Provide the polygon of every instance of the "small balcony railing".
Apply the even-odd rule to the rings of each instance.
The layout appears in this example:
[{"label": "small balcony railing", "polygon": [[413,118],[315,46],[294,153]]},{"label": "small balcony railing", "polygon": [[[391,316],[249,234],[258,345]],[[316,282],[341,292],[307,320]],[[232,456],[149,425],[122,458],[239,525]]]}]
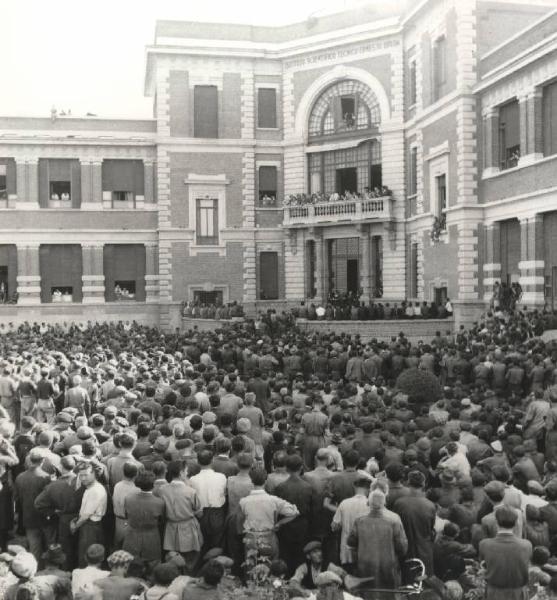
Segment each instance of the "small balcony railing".
[{"label": "small balcony railing", "polygon": [[390,196],[365,199],[344,200],[288,206],[284,208],[283,226],[296,226],[343,222],[354,222],[371,219],[382,220],[391,220],[392,212],[392,200]]}]

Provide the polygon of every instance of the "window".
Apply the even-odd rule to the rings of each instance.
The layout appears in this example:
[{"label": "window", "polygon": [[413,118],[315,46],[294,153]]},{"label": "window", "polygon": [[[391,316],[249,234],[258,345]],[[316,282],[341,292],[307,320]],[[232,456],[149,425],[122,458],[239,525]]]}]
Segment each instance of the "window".
[{"label": "window", "polygon": [[436,198],[437,206],[436,215],[439,219],[442,229],[445,229],[446,225],[446,218],[445,211],[447,207],[447,195],[446,178],[446,174],[442,174],[435,177],[436,189]]},{"label": "window", "polygon": [[414,106],[417,101],[417,83],[416,60],[414,59],[409,62],[409,102],[410,106]]},{"label": "window", "polygon": [[0,164],[0,200],[7,200],[7,166]]},{"label": "window", "polygon": [[543,105],[542,115],[543,123],[542,127],[543,133],[543,151],[546,156],[552,155],[557,153],[557,81],[544,87],[543,92],[542,107]]},{"label": "window", "polygon": [[344,96],[340,98],[341,114],[342,122],[345,128],[353,128],[356,123],[356,101],[354,96]]},{"label": "window", "polygon": [[198,245],[218,245],[218,200],[214,199],[197,199],[196,206],[197,211],[196,224],[196,236]]},{"label": "window", "polygon": [[410,150],[409,180],[409,195],[413,196],[417,194],[417,147],[412,147]]},{"label": "window", "polygon": [[262,206],[272,206],[276,205],[277,189],[277,168],[274,166],[261,166],[258,171],[259,183],[259,201]]},{"label": "window", "polygon": [[204,85],[194,86],[194,137],[199,138],[218,138],[218,90],[216,86]]},{"label": "window", "polygon": [[433,88],[434,100],[437,100],[445,94],[445,86],[447,78],[446,44],[446,40],[445,36],[440,36],[435,42],[433,49]]},{"label": "window", "polygon": [[116,280],[114,288],[114,294],[116,301],[134,300],[136,292],[136,280]]},{"label": "window", "polygon": [[503,170],[517,166],[520,156],[520,137],[519,114],[519,104],[516,99],[500,107],[499,112],[499,154],[500,168]]},{"label": "window", "polygon": [[277,109],[276,90],[273,88],[258,88],[258,128],[277,128]]},{"label": "window", "polygon": [[71,200],[71,181],[50,181],[50,200]]},{"label": "window", "polygon": [[112,191],[112,207],[114,208],[123,205],[129,206],[130,204],[133,205],[134,201],[134,193],[127,191],[123,191]]}]

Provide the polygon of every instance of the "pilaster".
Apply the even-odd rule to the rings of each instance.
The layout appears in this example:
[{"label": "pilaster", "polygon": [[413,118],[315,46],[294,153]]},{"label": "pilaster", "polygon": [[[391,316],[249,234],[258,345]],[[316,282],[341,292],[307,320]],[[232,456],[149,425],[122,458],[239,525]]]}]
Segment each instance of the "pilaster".
[{"label": "pilaster", "polygon": [[360,285],[362,293],[361,300],[367,302],[371,299],[373,291],[372,290],[371,263],[371,247],[369,226],[365,225],[361,225],[360,228]]},{"label": "pilaster", "polygon": [[145,281],[146,303],[157,303],[159,299],[159,286],[158,263],[158,256],[157,258],[158,247],[158,243],[146,243],[145,246],[146,254],[145,277]]},{"label": "pilaster", "polygon": [[500,171],[499,158],[499,114],[498,109],[494,107],[490,107],[483,113],[484,139],[484,168],[483,175],[488,176],[496,173]]},{"label": "pilaster", "polygon": [[153,161],[143,160],[144,170],[144,202],[147,206],[155,203],[154,183],[154,165]]},{"label": "pilaster", "polygon": [[520,220],[521,234],[521,261],[519,262],[520,276],[519,282],[522,288],[522,295],[521,304],[528,306],[543,306],[545,301],[544,298],[544,270],[545,264],[544,259],[543,214],[536,214]]},{"label": "pilaster", "polygon": [[41,303],[41,285],[39,255],[39,244],[32,244],[26,243],[17,245],[17,263],[18,267],[17,284],[17,291],[19,296],[18,303],[23,304],[32,304],[36,305]]},{"label": "pilaster", "polygon": [[501,274],[500,237],[500,226],[498,222],[490,223],[485,226],[485,241],[486,245],[485,250],[486,261],[483,266],[483,278],[484,300],[489,302],[492,298],[495,283],[500,282]]},{"label": "pilaster", "polygon": [[93,244],[82,244],[82,291],[83,295],[82,304],[101,304],[105,302],[104,252],[104,245],[98,242]]}]

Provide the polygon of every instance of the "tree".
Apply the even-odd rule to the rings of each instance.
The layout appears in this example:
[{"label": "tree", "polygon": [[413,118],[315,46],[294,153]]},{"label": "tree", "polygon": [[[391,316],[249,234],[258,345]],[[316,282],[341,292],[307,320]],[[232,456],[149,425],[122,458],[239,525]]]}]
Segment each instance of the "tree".
[{"label": "tree", "polygon": [[410,403],[431,403],[437,401],[442,395],[442,389],[436,376],[429,371],[416,368],[411,368],[403,371],[397,379],[396,384],[397,389],[404,394],[408,395]]}]

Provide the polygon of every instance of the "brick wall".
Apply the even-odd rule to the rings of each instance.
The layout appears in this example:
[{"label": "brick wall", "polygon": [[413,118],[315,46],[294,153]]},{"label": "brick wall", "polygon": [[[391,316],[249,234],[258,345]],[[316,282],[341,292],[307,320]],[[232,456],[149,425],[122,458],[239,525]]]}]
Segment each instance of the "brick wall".
[{"label": "brick wall", "polygon": [[169,75],[169,99],[170,129],[171,135],[177,137],[191,137],[193,133],[191,129],[191,114],[193,110],[191,103],[189,84],[189,76],[187,71],[176,71],[172,70]]},{"label": "brick wall", "polygon": [[140,229],[155,230],[157,226],[157,216],[154,212],[138,211],[90,211],[84,212],[69,209],[52,211],[42,210],[2,211],[1,215],[2,229],[11,229],[15,232],[19,229],[36,229],[39,222],[41,229],[54,229],[62,231],[66,230],[71,231],[82,229],[112,229],[116,230],[127,229]]},{"label": "brick wall", "polygon": [[201,285],[208,282],[218,285],[227,285],[229,289],[229,299],[242,301],[243,293],[243,250],[242,243],[231,242],[227,244],[226,257],[220,257],[216,254],[204,253],[193,257],[189,255],[189,242],[177,242],[172,244],[172,263],[173,267],[172,280],[172,300],[181,302],[186,296],[188,285]]},{"label": "brick wall", "polygon": [[448,243],[440,242],[433,244],[430,240],[428,231],[423,231],[423,278],[425,299],[429,301],[430,299],[429,293],[432,282],[440,281],[446,281],[448,284],[448,294],[450,298],[456,298],[458,294],[458,235],[457,228],[454,226],[449,229]]},{"label": "brick wall", "polygon": [[481,180],[480,185],[480,197],[486,202],[490,202],[529,193],[535,190],[541,190],[552,187],[557,185],[557,155],[553,159],[508,172],[504,172],[497,176],[490,178]]},{"label": "brick wall", "polygon": [[269,227],[281,227],[283,220],[283,209],[273,210],[256,209],[255,216],[256,214],[256,227],[268,228]]},{"label": "brick wall", "polygon": [[233,153],[170,153],[170,194],[171,222],[173,227],[190,228],[188,213],[188,189],[184,181],[189,173],[208,175],[216,175],[225,173],[231,182],[226,189],[227,227],[240,227],[242,223],[242,155]]}]

